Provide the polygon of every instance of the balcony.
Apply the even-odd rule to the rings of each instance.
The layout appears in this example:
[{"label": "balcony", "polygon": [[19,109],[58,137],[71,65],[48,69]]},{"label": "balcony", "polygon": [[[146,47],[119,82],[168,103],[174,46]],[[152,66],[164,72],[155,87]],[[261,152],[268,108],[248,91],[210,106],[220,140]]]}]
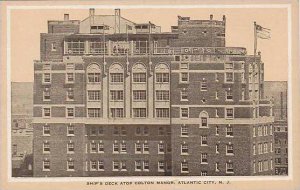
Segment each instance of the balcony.
[{"label": "balcony", "polygon": [[153,43],[148,41],[111,41],[109,40],[104,42],[102,41],[64,41],[64,55],[105,55],[109,56],[142,55],[150,55],[148,54],[157,55],[218,55],[246,55],[247,53],[245,48],[237,47],[159,47],[153,46]]}]

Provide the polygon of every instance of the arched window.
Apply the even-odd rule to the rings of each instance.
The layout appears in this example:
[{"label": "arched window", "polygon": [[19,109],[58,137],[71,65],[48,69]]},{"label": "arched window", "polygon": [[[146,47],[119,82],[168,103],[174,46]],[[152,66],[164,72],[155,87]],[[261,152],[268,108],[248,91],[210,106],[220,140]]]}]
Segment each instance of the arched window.
[{"label": "arched window", "polygon": [[109,69],[110,81],[112,83],[123,83],[124,79],[124,70],[122,66],[120,64],[116,63],[114,64],[112,64]]},{"label": "arched window", "polygon": [[132,79],[134,83],[146,83],[147,75],[146,68],[143,64],[139,63],[135,64],[132,68],[132,77],[133,77]]},{"label": "arched window", "polygon": [[155,67],[155,71],[156,83],[169,83],[169,69],[167,65],[162,63],[160,64]]},{"label": "arched window", "polygon": [[209,117],[207,112],[206,111],[202,111],[199,116],[201,120],[201,122],[200,127],[201,127],[205,128],[208,127],[208,117]]},{"label": "arched window", "polygon": [[92,64],[90,64],[87,68],[87,82],[90,83],[100,83],[100,76],[101,70],[99,65],[94,63]]}]

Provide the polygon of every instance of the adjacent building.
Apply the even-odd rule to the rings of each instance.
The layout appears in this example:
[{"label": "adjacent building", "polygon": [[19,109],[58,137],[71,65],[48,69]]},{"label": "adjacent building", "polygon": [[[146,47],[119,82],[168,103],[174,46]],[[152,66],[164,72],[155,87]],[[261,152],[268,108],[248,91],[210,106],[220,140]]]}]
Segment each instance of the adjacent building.
[{"label": "adjacent building", "polygon": [[287,107],[287,102],[288,104],[287,97],[288,99],[287,92],[288,88],[287,87],[287,81],[265,81],[265,92],[266,97],[273,99],[274,103],[273,109],[274,111],[274,139],[275,145],[274,143],[275,155],[275,175],[288,175],[288,131],[287,112],[288,114]]},{"label": "adjacent building", "polygon": [[248,55],[244,47],[225,47],[225,39],[226,17],[216,21],[211,14],[209,20],[193,20],[189,17],[178,17],[178,26],[171,26],[171,32],[161,32],[161,27],[150,22],[136,23],[122,17],[118,8],[113,15],[96,15],[94,9],[90,9],[90,16],[83,20],[70,20],[67,13],[62,21],[48,21],[48,33],[41,34],[41,60],[34,62],[34,119],[33,123],[34,135],[34,176],[44,177],[75,176],[156,176],[171,175],[175,176],[188,175],[192,176],[251,175],[274,175],[273,130],[273,113],[272,102],[264,97],[264,66],[260,55]]},{"label": "adjacent building", "polygon": [[32,126],[33,108],[33,82],[11,82],[11,90],[12,94],[11,99],[12,105],[11,109],[12,113],[11,117],[12,121],[11,132],[11,136],[12,170],[12,176],[17,177],[32,176],[32,169],[33,161],[32,156],[33,150],[33,130]]}]

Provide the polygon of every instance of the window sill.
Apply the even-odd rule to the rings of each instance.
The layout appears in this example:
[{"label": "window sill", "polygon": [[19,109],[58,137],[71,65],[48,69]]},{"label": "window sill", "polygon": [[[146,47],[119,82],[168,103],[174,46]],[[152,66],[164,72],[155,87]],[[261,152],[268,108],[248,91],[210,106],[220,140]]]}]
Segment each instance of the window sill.
[{"label": "window sill", "polygon": [[200,164],[208,165],[207,164],[209,163],[207,162],[202,162]]},{"label": "window sill", "polygon": [[44,102],[51,102],[51,99],[43,99]]},{"label": "window sill", "polygon": [[181,153],[181,156],[188,156],[190,154],[188,153]]},{"label": "window sill", "polygon": [[226,153],[226,156],[234,156],[234,154],[232,153]]},{"label": "window sill", "polygon": [[67,171],[75,172],[75,169],[67,169]]},{"label": "window sill", "polygon": [[72,134],[68,134],[67,137],[74,137],[76,135]]},{"label": "window sill", "polygon": [[49,137],[52,135],[48,134],[43,134],[44,137],[48,136]]},{"label": "window sill", "polygon": [[226,174],[234,174],[234,172],[230,172],[226,171]]},{"label": "window sill", "polygon": [[73,152],[67,152],[67,154],[76,154]]},{"label": "window sill", "polygon": [[179,101],[188,102],[188,99],[182,99]]},{"label": "window sill", "polygon": [[41,171],[50,171],[50,169],[44,169]]},{"label": "window sill", "polygon": [[43,154],[50,154],[50,152],[43,152]]},{"label": "window sill", "polygon": [[181,137],[185,138],[190,136],[186,135],[181,135],[180,137]]},{"label": "window sill", "polygon": [[165,172],[165,170],[158,170],[158,172]]},{"label": "window sill", "polygon": [[227,135],[224,137],[229,137],[233,138],[235,136]]},{"label": "window sill", "polygon": [[66,102],[74,102],[76,100],[72,99],[67,99]]},{"label": "window sill", "polygon": [[190,172],[188,171],[181,171],[181,173],[185,173],[188,174]]}]

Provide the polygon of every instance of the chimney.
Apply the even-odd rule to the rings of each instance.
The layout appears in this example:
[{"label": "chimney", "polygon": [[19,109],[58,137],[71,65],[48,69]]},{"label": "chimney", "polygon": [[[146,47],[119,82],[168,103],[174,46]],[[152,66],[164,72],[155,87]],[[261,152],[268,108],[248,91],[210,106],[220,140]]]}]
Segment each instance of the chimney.
[{"label": "chimney", "polygon": [[226,19],[226,16],[224,14],[223,16],[223,20],[225,23]]},{"label": "chimney", "polygon": [[64,14],[64,21],[69,21],[69,14]]},{"label": "chimney", "polygon": [[94,16],[95,14],[95,9],[94,8],[90,8],[89,11],[89,16]]},{"label": "chimney", "polygon": [[210,18],[210,20],[213,20],[213,15],[211,13]]}]

